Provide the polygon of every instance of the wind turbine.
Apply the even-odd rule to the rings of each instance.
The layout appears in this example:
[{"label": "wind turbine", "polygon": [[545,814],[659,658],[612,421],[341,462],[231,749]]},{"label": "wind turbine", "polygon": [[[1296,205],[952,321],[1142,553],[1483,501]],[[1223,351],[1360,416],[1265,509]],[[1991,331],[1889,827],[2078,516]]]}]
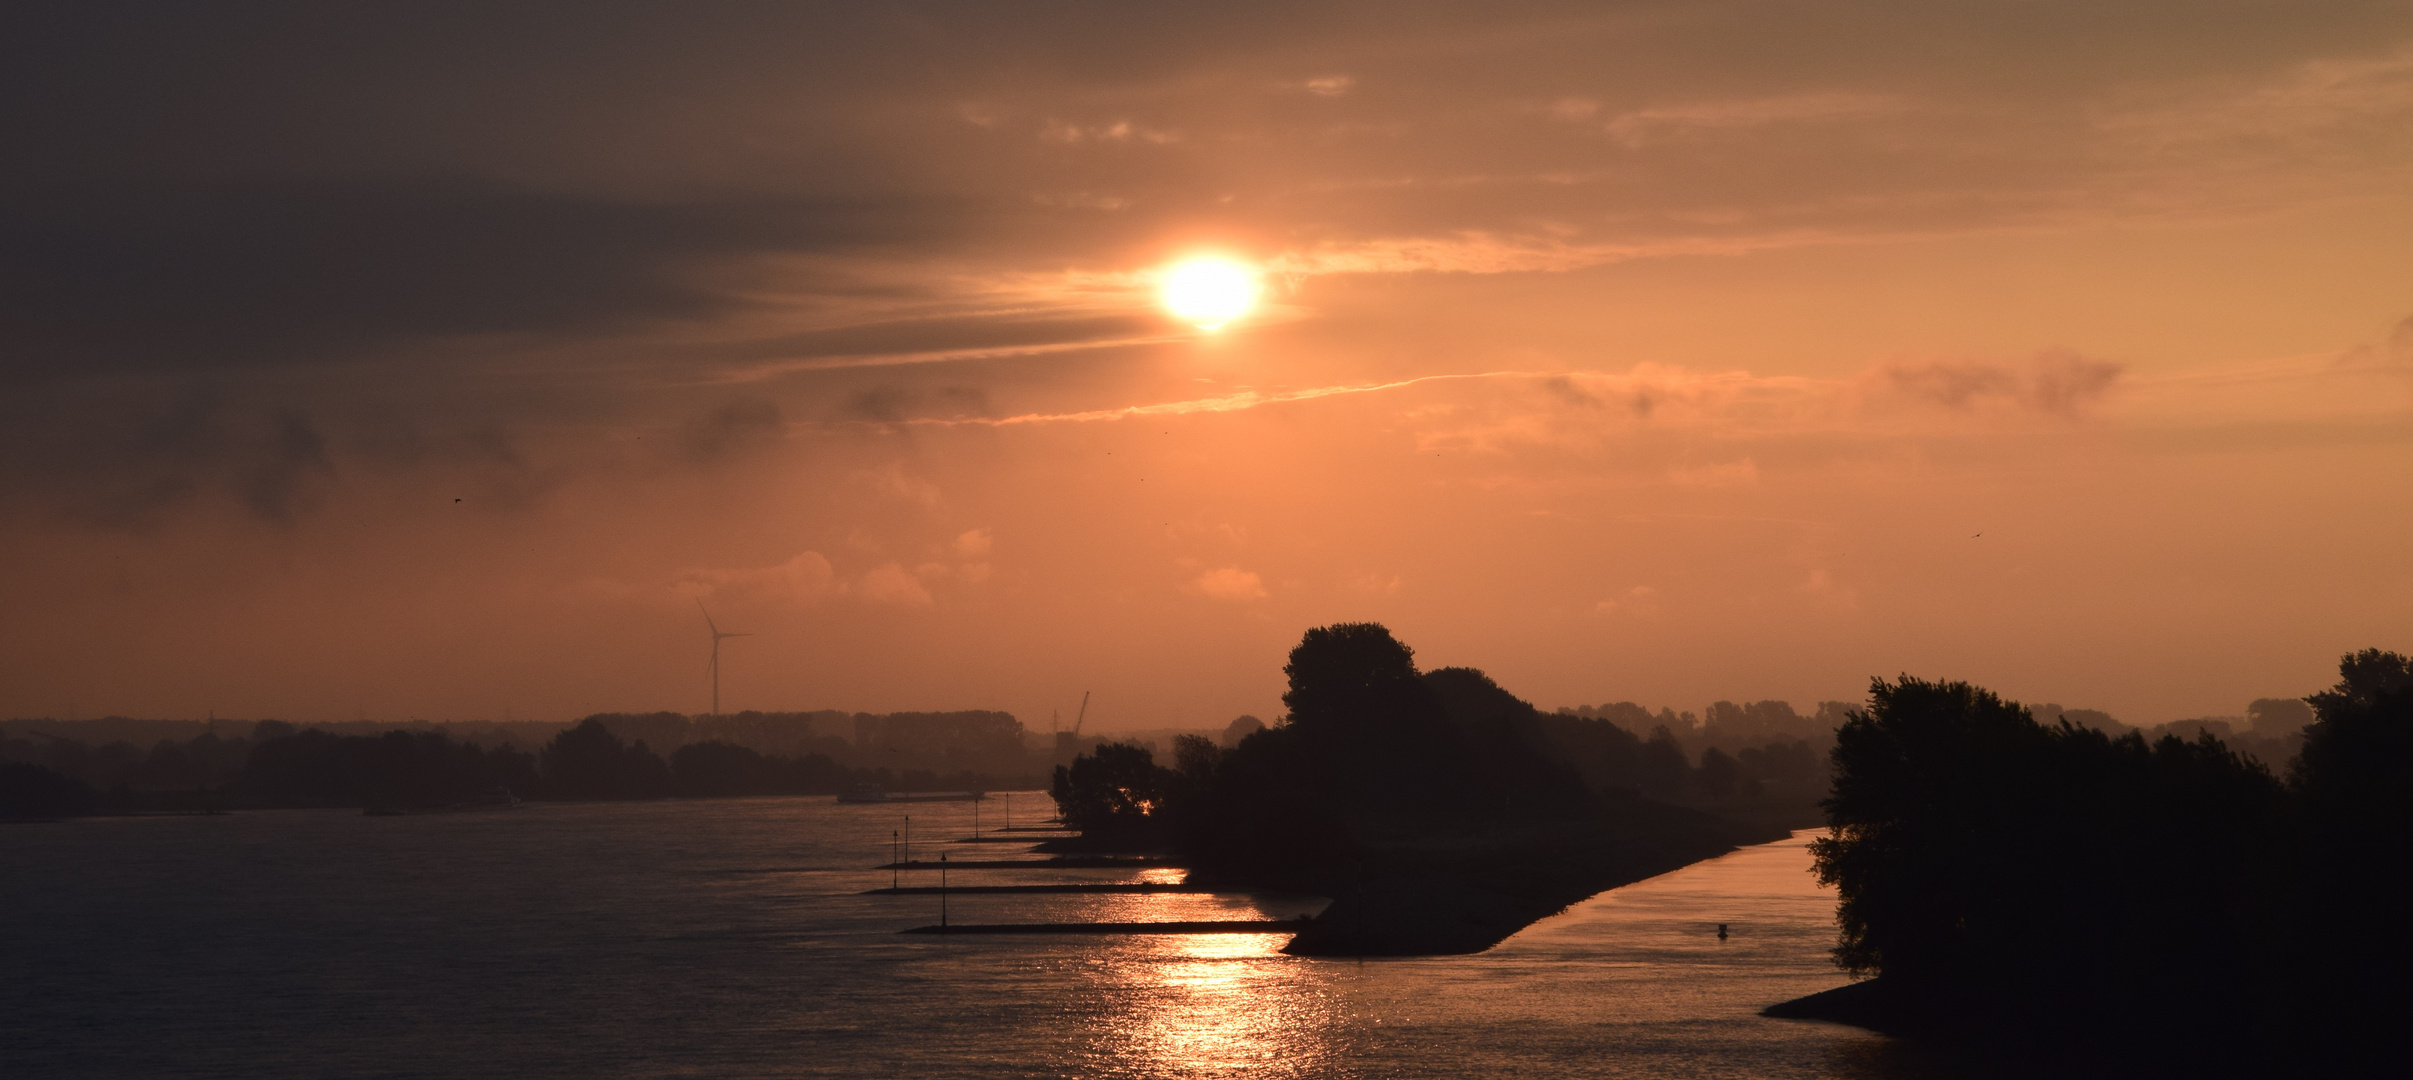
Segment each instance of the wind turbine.
[{"label": "wind turbine", "polygon": [[705,616],[712,639],[712,650],[710,664],[712,687],[712,706],[711,715],[718,716],[718,648],[722,639],[753,635],[749,633],[732,633],[719,631],[698,598],[699,611]]}]

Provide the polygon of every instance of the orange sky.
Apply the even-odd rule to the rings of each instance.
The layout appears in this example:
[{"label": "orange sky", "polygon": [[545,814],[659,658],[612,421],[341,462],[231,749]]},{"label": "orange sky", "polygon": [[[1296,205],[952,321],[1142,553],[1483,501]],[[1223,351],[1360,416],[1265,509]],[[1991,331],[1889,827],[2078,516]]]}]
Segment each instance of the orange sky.
[{"label": "orange sky", "polygon": [[[25,164],[0,182],[0,715],[525,718],[707,706],[700,598],[725,628],[724,708],[1008,708],[1039,729],[1094,690],[1093,723],[1113,730],[1277,715],[1283,653],[1310,624],[1382,620],[1431,665],[1474,664],[1538,704],[1856,699],[1871,675],[1946,676],[2148,724],[2322,688],[2346,649],[2413,645],[2413,11],[2391,4],[1750,4],[896,8],[512,3],[353,10],[255,3],[114,19],[76,11],[10,15],[0,48],[0,112]],[[1167,318],[1152,292],[1159,267],[1204,250],[1266,268],[1265,304],[1213,335]]]}]

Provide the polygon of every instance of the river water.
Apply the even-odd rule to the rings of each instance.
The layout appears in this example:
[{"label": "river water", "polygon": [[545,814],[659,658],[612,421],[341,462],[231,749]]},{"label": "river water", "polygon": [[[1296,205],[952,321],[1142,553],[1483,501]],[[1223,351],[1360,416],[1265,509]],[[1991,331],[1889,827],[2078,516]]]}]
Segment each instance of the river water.
[{"label": "river water", "polygon": [[[824,798],[531,805],[510,811],[378,818],[333,811],[254,812],[221,817],[106,819],[0,828],[0,1074],[9,1077],[1024,1077],[1925,1077],[1936,1070],[1892,1041],[1842,1026],[1758,1018],[1759,1007],[1844,983],[1830,963],[1833,897],[1812,882],[1804,833],[1601,895],[1473,957],[1366,960],[1286,958],[1281,935],[921,937],[895,931],[937,920],[939,897],[857,895],[890,882],[882,864],[910,812],[914,858],[1010,857],[1017,845],[945,843],[973,832],[971,805],[843,806]],[[1291,917],[1318,908],[1313,898],[1175,895],[955,897],[947,915],[955,922]],[[950,885],[1177,877],[1171,872],[951,871]],[[1046,799],[1026,793],[1011,800],[1022,818],[1037,816]],[[993,799],[980,813],[992,829],[1005,805]]]}]

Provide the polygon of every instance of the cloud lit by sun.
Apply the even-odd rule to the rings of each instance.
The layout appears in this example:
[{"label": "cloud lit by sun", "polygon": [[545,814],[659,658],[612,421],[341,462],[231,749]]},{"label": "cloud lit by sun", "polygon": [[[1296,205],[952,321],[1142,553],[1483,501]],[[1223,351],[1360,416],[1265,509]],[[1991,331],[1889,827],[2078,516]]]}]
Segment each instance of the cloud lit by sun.
[{"label": "cloud lit by sun", "polygon": [[1166,310],[1176,318],[1211,332],[1248,313],[1256,304],[1260,287],[1256,272],[1249,267],[1232,259],[1215,256],[1195,256],[1175,263],[1163,272],[1160,296]]}]

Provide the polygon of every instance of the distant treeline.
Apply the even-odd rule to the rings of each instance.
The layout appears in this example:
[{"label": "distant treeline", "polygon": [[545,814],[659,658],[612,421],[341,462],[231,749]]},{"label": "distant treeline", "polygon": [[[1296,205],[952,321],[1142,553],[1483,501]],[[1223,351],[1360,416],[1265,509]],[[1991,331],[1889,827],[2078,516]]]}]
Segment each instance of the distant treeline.
[{"label": "distant treeline", "polygon": [[[574,724],[530,721],[389,724],[361,721],[310,724],[309,729],[331,736],[381,739],[393,734],[437,738],[487,751],[536,751],[582,723],[596,722],[624,744],[643,743],[668,765],[689,746],[726,746],[750,751],[764,762],[719,767],[723,773],[736,769],[748,791],[820,791],[832,771],[899,790],[952,790],[964,776],[982,777],[994,789],[1041,787],[1050,768],[1103,740],[1027,732],[1012,714],[991,710],[873,714],[826,710],[809,712],[744,712],[711,716],[673,713],[601,713]],[[281,721],[175,721],[110,717],[84,721],[0,720],[0,760],[30,763],[79,781],[103,794],[116,809],[195,809],[224,804],[255,747],[301,729]]]},{"label": "distant treeline", "polygon": [[[1738,819],[1806,826],[1823,821],[1819,807],[1828,793],[1837,731],[1855,711],[1851,704],[1828,701],[1804,717],[1785,701],[1765,700],[1751,703],[1715,702],[1701,715],[1662,708],[1656,714],[1629,701],[1561,710],[1541,718],[1540,727],[1552,744],[1596,789],[1625,788],[1663,802],[1711,810]],[[2062,722],[2114,736],[2135,735],[2148,745],[2172,735],[2187,741],[2208,733],[2242,756],[2275,766],[2294,758],[2314,713],[2304,699],[2256,699],[2241,716],[2181,720],[2139,730],[2103,712],[2048,704],[2029,708],[2041,724]]]},{"label": "distant treeline", "polygon": [[1968,683],[1876,680],[1867,706],[1838,730],[1829,837],[1815,846],[1821,879],[1840,889],[1838,962],[1879,978],[1868,995],[1898,1027],[1936,1029],[1996,1044],[2094,1055],[2127,1052],[2186,1069],[2283,1075],[2382,1075],[2339,1066],[2403,1058],[2391,1045],[2412,999],[2404,987],[2413,953],[2400,918],[2413,878],[2413,660],[2374,650],[2345,657],[2340,682],[2299,713],[2282,702],[2256,702],[2275,727],[2306,718],[2300,752],[2280,776],[2203,729],[2191,740],[2042,722],[2031,711]]},{"label": "distant treeline", "polygon": [[1539,737],[1595,791],[1626,790],[1661,802],[1712,810],[1732,817],[1799,827],[1816,823],[1828,781],[1826,756],[1843,706],[1827,702],[1813,717],[1800,717],[1787,702],[1769,700],[1742,706],[1722,701],[1711,706],[1708,724],[1695,726],[1692,716],[1664,709],[1656,716],[1630,702],[1534,715],[1530,722]]},{"label": "distant treeline", "polygon": [[600,718],[591,718],[552,737],[533,754],[507,744],[486,748],[432,731],[391,731],[378,735],[340,735],[267,720],[253,726],[248,738],[223,738],[207,731],[183,743],[162,741],[145,754],[121,743],[95,748],[73,740],[0,740],[0,818],[43,818],[116,811],[349,806],[427,809],[488,805],[517,798],[590,800],[759,795],[828,795],[862,783],[898,791],[991,790],[1036,784],[1035,777],[851,767],[822,754],[775,755],[719,741],[687,742],[664,758],[641,740],[626,743]]},{"label": "distant treeline", "polygon": [[1649,735],[1663,728],[1690,758],[1712,748],[1733,755],[1747,748],[1794,742],[1807,742],[1822,753],[1832,745],[1833,733],[1851,706],[1841,702],[1821,702],[1810,716],[1802,716],[1787,702],[1774,699],[1740,704],[1729,701],[1716,701],[1701,715],[1664,708],[1655,713],[1630,701],[1559,709],[1555,715],[1608,721],[1639,735]]}]

